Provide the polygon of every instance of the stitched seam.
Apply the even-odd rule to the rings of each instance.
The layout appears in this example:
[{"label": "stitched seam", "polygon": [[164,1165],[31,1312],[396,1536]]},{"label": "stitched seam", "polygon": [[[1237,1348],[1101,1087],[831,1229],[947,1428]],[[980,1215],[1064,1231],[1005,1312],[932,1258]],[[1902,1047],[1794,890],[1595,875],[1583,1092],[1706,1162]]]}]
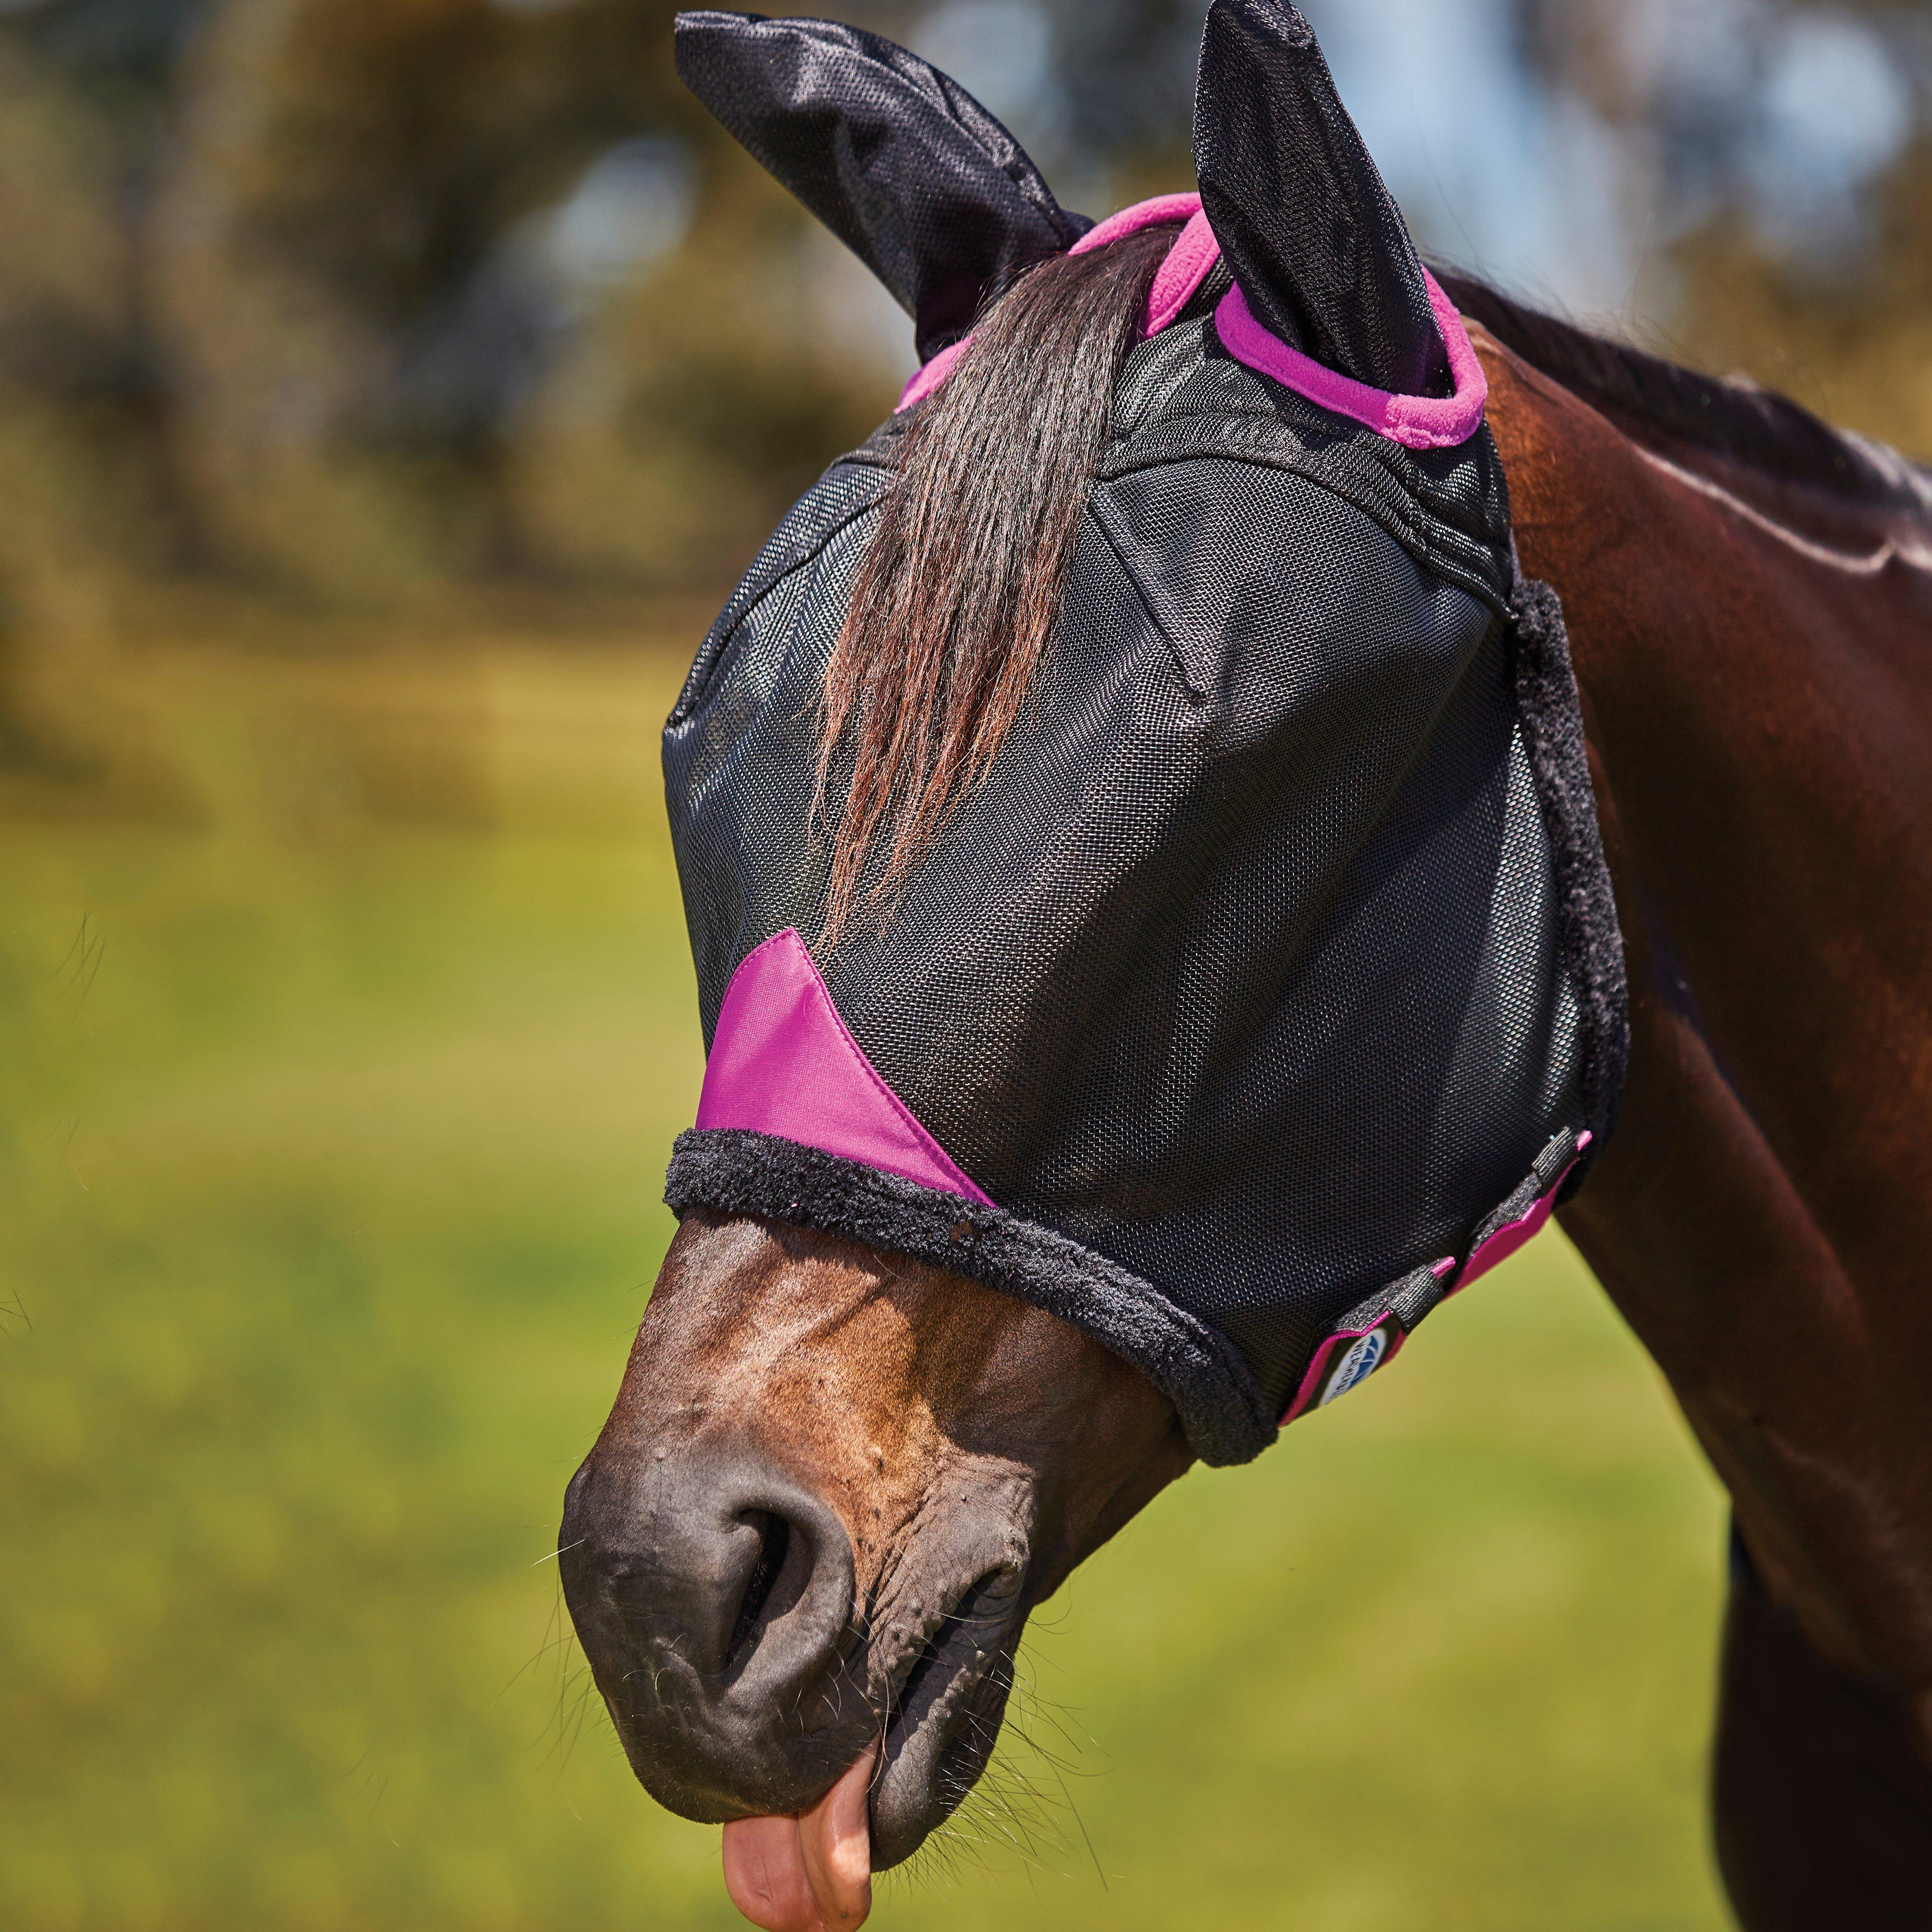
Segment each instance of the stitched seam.
[{"label": "stitched seam", "polygon": [[[1402,515],[1384,501],[1379,508],[1353,493],[1306,460],[1295,460],[1286,452],[1279,454],[1226,447],[1160,453],[1108,466],[1101,480],[1107,482],[1174,462],[1225,460],[1296,476],[1350,507],[1384,530],[1420,564],[1432,566],[1436,574],[1478,597],[1498,615],[1509,615],[1508,598],[1490,572],[1474,567],[1473,560],[1456,556],[1448,550],[1432,546],[1429,532],[1420,518]],[[1493,562],[1494,553],[1485,545],[1475,544],[1477,553],[1483,562]]]},{"label": "stitched seam", "polygon": [[1136,598],[1162,641],[1178,674],[1186,695],[1198,702],[1206,697],[1205,686],[1188,663],[1180,646],[1155,607],[1150,596],[1100,508],[1102,500],[1096,490],[1090,500],[1087,513],[1134,592]]},{"label": "stitched seam", "polygon": [[[854,523],[880,507],[877,497],[842,516],[802,551],[794,551],[766,575],[741,585],[702,643],[677,704],[667,721],[668,730],[689,722],[706,704],[740,631],[756,608],[794,574],[813,564],[835,540]],[[717,648],[693,688],[692,680],[698,676],[698,663],[714,636],[718,639]]]},{"label": "stitched seam", "polygon": [[796,928],[789,928],[764,944],[774,946],[789,935],[804,957],[811,992],[824,1006],[845,1048],[902,1124],[909,1130],[923,1152],[934,1158],[944,1172],[975,1191],[965,1197],[970,1199],[985,1193],[958,1166],[874,1067],[850,1030]]}]

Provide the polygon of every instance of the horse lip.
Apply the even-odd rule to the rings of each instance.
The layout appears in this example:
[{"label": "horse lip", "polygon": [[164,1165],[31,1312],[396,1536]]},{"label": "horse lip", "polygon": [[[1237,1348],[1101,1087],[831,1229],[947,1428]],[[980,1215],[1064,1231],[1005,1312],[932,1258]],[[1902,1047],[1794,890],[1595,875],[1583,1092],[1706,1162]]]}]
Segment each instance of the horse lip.
[{"label": "horse lip", "polygon": [[[1024,1574],[1003,1564],[988,1570],[955,1591],[917,1627],[918,1641],[909,1646],[893,1670],[885,1690],[889,1732],[904,1717],[904,1696],[908,1684],[921,1666],[957,1642],[962,1651],[978,1625],[991,1633],[1006,1624],[1019,1602]],[[976,1663],[986,1654],[984,1644],[975,1642]],[[969,1664],[953,1672],[947,1683],[956,1682]]]},{"label": "horse lip", "polygon": [[[998,1686],[992,1708],[982,1711],[980,1694],[994,1667],[1006,1658],[1025,1612],[1023,1571],[1004,1565],[982,1574],[952,1595],[947,1606],[934,1613],[896,1666],[887,1688],[880,1761],[870,1802],[875,1870],[899,1863],[954,1809],[982,1770],[1003,1714],[1007,1686]],[[938,1774],[952,1757],[962,1725],[982,1719],[982,1730],[968,1755],[978,1758],[969,1778],[940,1780]]]}]

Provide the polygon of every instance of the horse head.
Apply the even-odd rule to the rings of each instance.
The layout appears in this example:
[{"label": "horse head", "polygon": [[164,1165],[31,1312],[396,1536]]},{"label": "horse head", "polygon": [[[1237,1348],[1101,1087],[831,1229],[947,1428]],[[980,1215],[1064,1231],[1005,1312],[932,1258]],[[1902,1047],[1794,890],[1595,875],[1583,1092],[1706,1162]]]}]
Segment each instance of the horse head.
[{"label": "horse head", "polygon": [[651,1794],[682,1815],[712,1822],[808,1811],[855,1760],[880,1753],[868,1806],[872,1863],[882,1868],[908,1856],[971,1787],[989,1758],[1012,1681],[1013,1652],[1030,1609],[1191,1460],[1172,1407],[1144,1376],[1070,1324],[989,1287],[815,1231],[700,1211],[686,1217],[665,1261],[610,1419],[570,1490],[562,1540],[572,1612],[632,1765]]},{"label": "horse head", "polygon": [[1200,188],[1099,225],[1065,212],[1009,133],[953,82],[889,42],[830,22],[700,13],[680,20],[680,71],[742,142],[872,266],[914,316],[926,365],[897,416],[788,516],[703,644],[665,734],[668,785],[710,1053],[697,1125],[675,1152],[668,1196],[681,1217],[608,1424],[570,1486],[560,1540],[567,1601],[620,1738],[646,1789],[686,1817],[724,1823],[734,1896],[773,1927],[863,1916],[865,1871],[910,1856],[986,1767],[1030,1610],[1192,1461],[1238,1462],[1394,1355],[1424,1313],[1537,1225],[1607,1124],[1618,1071],[1621,982],[1561,639],[1538,656],[1468,339],[1425,273],[1299,14],[1276,0],[1215,0],[1204,41],[1195,134]]}]

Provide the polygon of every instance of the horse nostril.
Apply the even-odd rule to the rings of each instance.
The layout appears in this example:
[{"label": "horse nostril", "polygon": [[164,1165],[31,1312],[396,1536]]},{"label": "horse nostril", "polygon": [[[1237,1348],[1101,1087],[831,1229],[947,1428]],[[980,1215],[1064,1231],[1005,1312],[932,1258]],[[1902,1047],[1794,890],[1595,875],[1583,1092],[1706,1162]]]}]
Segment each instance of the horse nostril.
[{"label": "horse nostril", "polygon": [[760,1542],[760,1554],[746,1584],[727,1648],[724,1673],[728,1678],[735,1677],[747,1660],[764,1629],[765,1616],[794,1542],[793,1526],[785,1518],[766,1511],[753,1511],[739,1519],[758,1532]]},{"label": "horse nostril", "polygon": [[800,1811],[815,1800],[858,1747],[818,1734],[864,1718],[842,1684],[853,1621],[854,1564],[850,1540],[838,1514],[821,1496],[753,1455],[700,1449],[660,1459],[601,1451],[592,1456],[591,1480],[574,1486],[562,1537],[564,1592],[576,1628],[632,1764],[649,1789],[688,1816],[710,1818]]}]

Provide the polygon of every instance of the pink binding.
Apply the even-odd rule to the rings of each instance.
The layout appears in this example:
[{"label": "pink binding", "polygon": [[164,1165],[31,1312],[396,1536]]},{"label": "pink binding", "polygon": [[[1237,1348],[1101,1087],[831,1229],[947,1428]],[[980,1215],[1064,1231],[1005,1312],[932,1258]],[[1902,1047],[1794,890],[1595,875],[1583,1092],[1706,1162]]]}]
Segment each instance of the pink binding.
[{"label": "pink binding", "polygon": [[1295,1396],[1280,1418],[1282,1426],[1299,1416],[1312,1405],[1338,1354],[1350,1344],[1386,1325],[1392,1330],[1390,1342],[1372,1372],[1378,1372],[1400,1352],[1408,1336],[1399,1321],[1393,1322],[1384,1314],[1358,1328],[1336,1331],[1325,1340],[1318,1348]]},{"label": "pink binding", "polygon": [[706,1069],[696,1120],[698,1129],[748,1129],[806,1145],[990,1206],[990,1198],[960,1169],[874,1069],[839,1015],[799,933],[788,928],[754,950],[740,964],[726,992]]},{"label": "pink binding", "polygon": [[[1520,1216],[1494,1231],[1472,1252],[1447,1294],[1456,1294],[1524,1247],[1549,1222],[1557,1193],[1594,1137],[1588,1130],[1579,1136],[1576,1152],[1551,1187]],[[1280,1419],[1284,1426],[1304,1412],[1313,1402],[1340,1351],[1390,1321],[1386,1313],[1362,1325],[1332,1333],[1318,1348],[1294,1396]],[[1396,1320],[1390,1345],[1372,1372],[1377,1372],[1399,1352],[1408,1334]],[[1430,1270],[1439,1280],[1456,1269],[1453,1256],[1432,1263]]]},{"label": "pink binding", "polygon": [[[1187,224],[1155,277],[1142,332],[1144,338],[1168,326],[1180,314],[1219,257],[1219,246],[1206,222],[1198,193],[1156,196],[1120,211],[1088,231],[1068,252],[1078,256],[1158,224],[1180,221]],[[902,393],[896,413],[908,410],[941,386],[974,338],[970,334],[939,352],[915,374]]]},{"label": "pink binding", "polygon": [[1238,286],[1230,290],[1216,310],[1216,328],[1230,355],[1247,366],[1282,383],[1311,402],[1348,418],[1409,448],[1450,447],[1466,441],[1481,424],[1486,399],[1486,379],[1455,306],[1425,268],[1424,273],[1432,309],[1443,340],[1455,386],[1452,396],[1440,398],[1383,392],[1334,371],[1268,332],[1253,316]]},{"label": "pink binding", "polygon": [[[1455,392],[1444,398],[1384,392],[1342,376],[1269,334],[1254,317],[1238,286],[1218,305],[1214,320],[1223,344],[1233,358],[1315,403],[1412,449],[1453,446],[1466,440],[1482,422],[1486,398],[1486,379],[1455,305],[1424,269],[1428,296],[1448,356]],[[1083,254],[1161,222],[1186,222],[1154,282],[1141,333],[1148,337],[1172,323],[1218,260],[1220,251],[1196,194],[1157,196],[1121,211],[1094,227],[1070,252]],[[936,354],[908,382],[897,406],[902,412],[940,387],[971,340],[970,334]]]},{"label": "pink binding", "polygon": [[1528,1244],[1545,1227],[1552,1212],[1556,1197],[1576,1162],[1593,1142],[1593,1135],[1587,1130],[1579,1136],[1576,1154],[1550,1190],[1537,1200],[1522,1216],[1497,1229],[1473,1252],[1450,1292],[1457,1293]]}]

